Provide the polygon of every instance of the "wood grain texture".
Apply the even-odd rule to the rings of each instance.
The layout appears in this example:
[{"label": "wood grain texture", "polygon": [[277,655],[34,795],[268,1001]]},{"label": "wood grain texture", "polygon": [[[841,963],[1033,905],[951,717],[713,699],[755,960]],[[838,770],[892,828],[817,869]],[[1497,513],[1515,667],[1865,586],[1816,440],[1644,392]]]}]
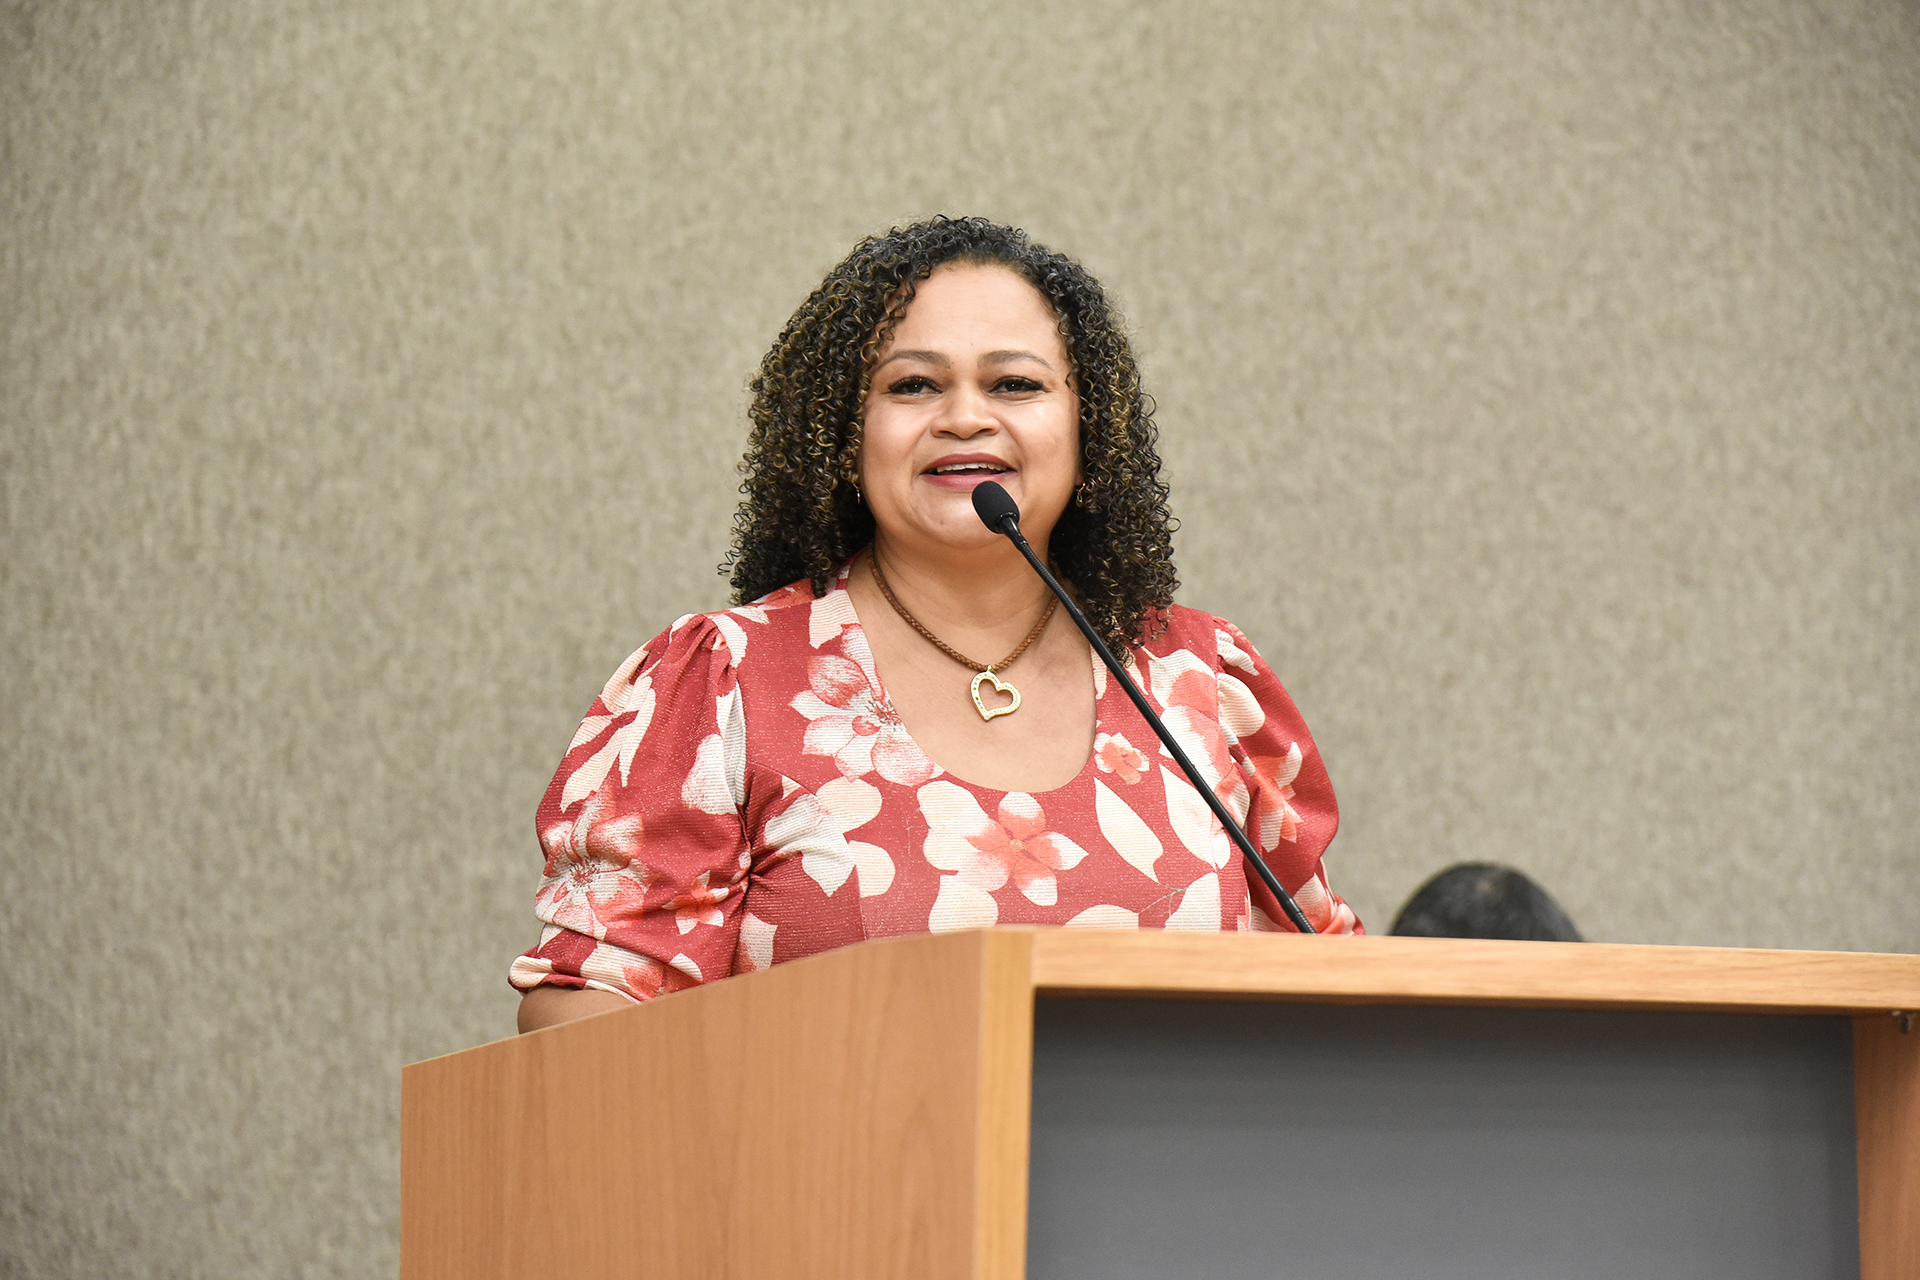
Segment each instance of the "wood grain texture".
[{"label": "wood grain texture", "polygon": [[974,1222],[974,1277],[978,1280],[1023,1280],[1025,1274],[1034,1019],[1031,932],[993,929],[984,936],[979,1073],[979,1119]]},{"label": "wood grain texture", "polygon": [[[408,1067],[403,1073],[402,1274],[405,1280],[508,1280],[557,1274],[611,1276],[973,1279],[976,1196],[986,1186],[1003,1229],[1014,1196],[1024,1222],[1025,1103],[1020,1104],[1018,1151],[1005,1134],[983,1145],[977,1109],[983,1098],[1002,1108],[1026,1089],[1020,1032],[982,1037],[984,957],[997,947],[995,1025],[1031,1024],[1006,1002],[1028,1000],[1021,940],[974,935],[897,939],[829,954]],[[998,1172],[984,1183],[978,1165],[989,1157]],[[1017,1154],[1018,1188],[1004,1181]]]},{"label": "wood grain texture", "polygon": [[1920,957],[1420,939],[1349,939],[1017,928],[873,942],[405,1068],[402,1127],[402,1280],[509,1280],[558,1272],[621,1277],[927,1277],[931,1280],[1020,1280],[1024,1277],[1035,996],[1134,994],[1348,1003],[1496,1005],[1856,1015],[1863,1257],[1868,1280],[1917,1275],[1915,1199],[1920,1199],[1920,1035],[1898,1036],[1887,1010],[1920,1009]]},{"label": "wood grain texture", "polygon": [[1252,935],[1035,929],[1033,949],[1033,984],[1043,992],[1261,997],[1305,1001],[1662,1009],[1859,1014],[1920,1008],[1920,956],[1873,954],[1382,937],[1316,938],[1287,934]]},{"label": "wood grain texture", "polygon": [[1920,1025],[1884,1015],[1857,1018],[1854,1036],[1856,1123],[1859,1175],[1861,1258],[1861,1280],[1911,1280],[1920,1274]]}]

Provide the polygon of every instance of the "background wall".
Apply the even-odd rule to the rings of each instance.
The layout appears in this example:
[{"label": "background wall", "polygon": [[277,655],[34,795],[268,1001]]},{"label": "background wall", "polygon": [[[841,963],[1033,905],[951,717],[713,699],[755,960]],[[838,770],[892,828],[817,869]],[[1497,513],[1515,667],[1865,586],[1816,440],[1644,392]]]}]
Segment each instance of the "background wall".
[{"label": "background wall", "polygon": [[5,985],[0,986],[0,1275],[367,1276],[395,1267],[398,1067],[511,1032],[507,959],[533,939],[534,806],[580,713],[625,653],[680,612],[716,606],[748,375],[788,312],[860,234],[940,210],[992,214],[1084,258],[1128,309],[1161,411],[1188,600],[1234,617],[1262,644],[1317,731],[1347,815],[1329,873],[1377,929],[1425,874],[1456,858],[1494,857],[1534,872],[1598,940],[1920,950],[1920,579],[1920,9],[1911,3],[1147,3],[558,3],[553,0],[0,3],[0,715]]}]

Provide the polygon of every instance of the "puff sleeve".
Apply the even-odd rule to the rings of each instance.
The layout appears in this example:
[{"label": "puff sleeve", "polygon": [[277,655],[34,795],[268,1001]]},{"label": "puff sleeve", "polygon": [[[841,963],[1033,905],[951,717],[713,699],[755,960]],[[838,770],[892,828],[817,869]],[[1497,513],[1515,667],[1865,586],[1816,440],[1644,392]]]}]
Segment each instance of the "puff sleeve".
[{"label": "puff sleeve", "polygon": [[523,990],[543,984],[604,989],[642,1000],[732,973],[742,928],[752,860],[744,815],[747,809],[746,733],[736,667],[726,634],[710,614],[685,617],[628,658],[612,676],[577,731],[536,813],[536,828],[546,859],[535,911],[543,926],[540,943],[514,961],[509,980]]},{"label": "puff sleeve", "polygon": [[[1246,830],[1318,933],[1355,934],[1364,932],[1352,909],[1329,887],[1322,857],[1338,826],[1338,810],[1329,776],[1302,717],[1276,675],[1237,626],[1215,617],[1220,711],[1232,754],[1249,788]],[[1266,886],[1250,873],[1249,888],[1258,911],[1266,916],[1263,927],[1289,929],[1278,903]]]}]

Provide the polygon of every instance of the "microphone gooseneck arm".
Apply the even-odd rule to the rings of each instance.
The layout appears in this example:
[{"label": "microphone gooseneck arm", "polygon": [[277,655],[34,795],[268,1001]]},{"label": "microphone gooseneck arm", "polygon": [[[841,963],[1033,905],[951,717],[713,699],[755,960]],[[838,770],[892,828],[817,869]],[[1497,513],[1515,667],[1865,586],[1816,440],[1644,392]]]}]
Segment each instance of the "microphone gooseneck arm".
[{"label": "microphone gooseneck arm", "polygon": [[1214,814],[1236,846],[1275,898],[1297,931],[1312,935],[1315,930],[1246,834],[1147,701],[1143,692],[1110,650],[1078,606],[1035,553],[1019,528],[1019,509],[1001,485],[988,480],[973,488],[972,501],[976,512],[988,528],[1009,538],[1059,601]]}]

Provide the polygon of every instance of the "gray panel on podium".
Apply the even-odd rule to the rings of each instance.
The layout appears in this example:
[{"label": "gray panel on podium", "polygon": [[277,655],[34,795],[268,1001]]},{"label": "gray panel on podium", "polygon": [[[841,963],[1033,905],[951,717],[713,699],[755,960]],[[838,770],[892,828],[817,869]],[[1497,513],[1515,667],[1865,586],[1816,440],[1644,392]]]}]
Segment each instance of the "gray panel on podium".
[{"label": "gray panel on podium", "polygon": [[1854,1277],[1859,1271],[1850,1026],[1845,1018],[1505,1009],[1347,1007],[1221,1001],[1047,998],[1036,1001],[1028,1280],[1152,1277],[1310,1277],[1316,1280],[1682,1277]]}]

